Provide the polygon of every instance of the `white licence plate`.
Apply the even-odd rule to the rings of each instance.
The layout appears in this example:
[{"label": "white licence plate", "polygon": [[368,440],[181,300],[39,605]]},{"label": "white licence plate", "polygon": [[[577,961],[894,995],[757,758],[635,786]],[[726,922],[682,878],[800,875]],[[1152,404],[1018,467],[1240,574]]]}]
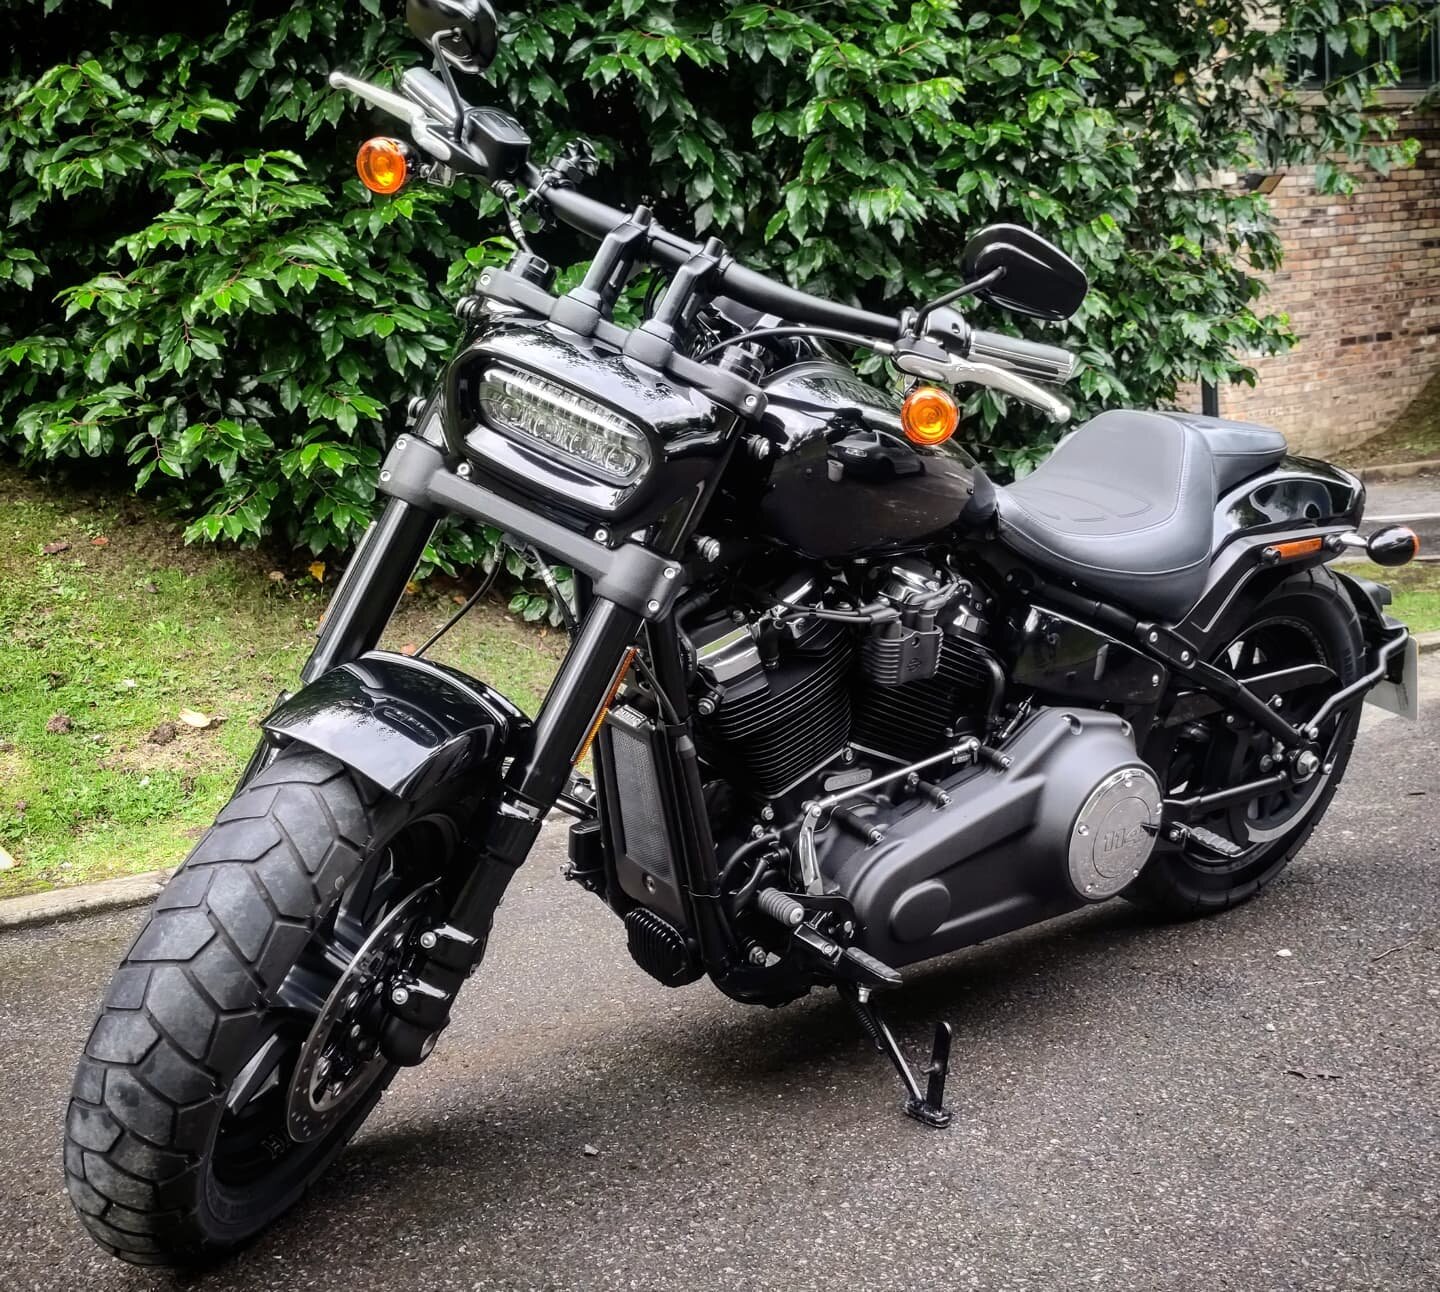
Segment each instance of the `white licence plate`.
[{"label": "white licence plate", "polygon": [[1401,680],[1397,682],[1383,681],[1375,685],[1366,695],[1366,702],[1413,721],[1418,717],[1418,669],[1419,649],[1417,640],[1412,636],[1407,640],[1404,650],[1404,662]]}]

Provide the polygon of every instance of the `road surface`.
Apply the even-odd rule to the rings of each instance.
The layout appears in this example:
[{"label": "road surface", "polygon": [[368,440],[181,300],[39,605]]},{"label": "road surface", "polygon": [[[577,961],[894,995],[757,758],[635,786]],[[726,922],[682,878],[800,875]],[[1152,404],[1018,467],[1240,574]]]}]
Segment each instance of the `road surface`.
[{"label": "road surface", "polygon": [[62,1193],[58,1142],[70,1072],[100,992],[139,919],[138,911],[4,937],[0,955],[0,1289],[464,1289],[1122,1289],[1414,1289],[1440,1284],[1440,701],[1428,693],[1418,727],[1371,715],[1351,775],[1321,830],[1285,878],[1252,905],[1199,924],[1159,926],[1117,901],[922,968],[890,1011],[902,1043],[917,1056],[940,1017],[955,1024],[954,1128],[936,1134],[901,1117],[893,1078],[830,993],[775,1013],[732,1004],[704,984],[667,992],[630,963],[619,927],[596,901],[558,879],[558,835],[523,871],[502,911],[490,955],[431,1062],[403,1075],[337,1168],[298,1212],[236,1259],[200,1280],[128,1269],[90,1245]]}]

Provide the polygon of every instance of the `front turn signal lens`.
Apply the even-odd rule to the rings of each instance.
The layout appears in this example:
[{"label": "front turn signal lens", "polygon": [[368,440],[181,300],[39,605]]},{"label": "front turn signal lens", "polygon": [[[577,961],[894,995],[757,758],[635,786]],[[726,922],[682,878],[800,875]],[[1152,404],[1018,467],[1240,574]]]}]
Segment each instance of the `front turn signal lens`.
[{"label": "front turn signal lens", "polygon": [[387,137],[375,137],[365,141],[358,151],[356,163],[358,175],[369,190],[380,195],[393,195],[402,189],[410,177],[410,150],[402,141]]},{"label": "front turn signal lens", "polygon": [[932,446],[941,444],[953,435],[959,423],[959,408],[953,397],[942,389],[931,386],[920,386],[911,390],[904,400],[901,412],[901,424],[905,434],[911,442],[921,445]]}]

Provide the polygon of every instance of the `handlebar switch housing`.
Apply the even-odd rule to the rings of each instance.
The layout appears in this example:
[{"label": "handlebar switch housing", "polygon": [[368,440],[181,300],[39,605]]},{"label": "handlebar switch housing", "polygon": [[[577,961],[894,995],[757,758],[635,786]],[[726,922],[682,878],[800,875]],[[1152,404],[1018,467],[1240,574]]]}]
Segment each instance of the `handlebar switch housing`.
[{"label": "handlebar switch housing", "polygon": [[470,107],[465,113],[461,135],[465,152],[482,163],[485,176],[490,182],[518,177],[528,163],[531,140],[518,121],[507,113],[491,107]]}]

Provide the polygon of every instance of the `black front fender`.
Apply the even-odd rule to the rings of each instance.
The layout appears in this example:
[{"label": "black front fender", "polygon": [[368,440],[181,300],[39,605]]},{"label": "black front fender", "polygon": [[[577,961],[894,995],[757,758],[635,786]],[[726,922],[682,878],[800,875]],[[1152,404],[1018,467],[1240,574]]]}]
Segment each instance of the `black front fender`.
[{"label": "black front fender", "polygon": [[532,724],[523,712],[493,689],[447,666],[376,650],[330,670],[295,695],[283,701],[261,724],[271,740],[299,742],[332,756],[398,797],[417,797],[440,782],[456,776],[498,771],[503,760],[525,753],[533,736]]}]

